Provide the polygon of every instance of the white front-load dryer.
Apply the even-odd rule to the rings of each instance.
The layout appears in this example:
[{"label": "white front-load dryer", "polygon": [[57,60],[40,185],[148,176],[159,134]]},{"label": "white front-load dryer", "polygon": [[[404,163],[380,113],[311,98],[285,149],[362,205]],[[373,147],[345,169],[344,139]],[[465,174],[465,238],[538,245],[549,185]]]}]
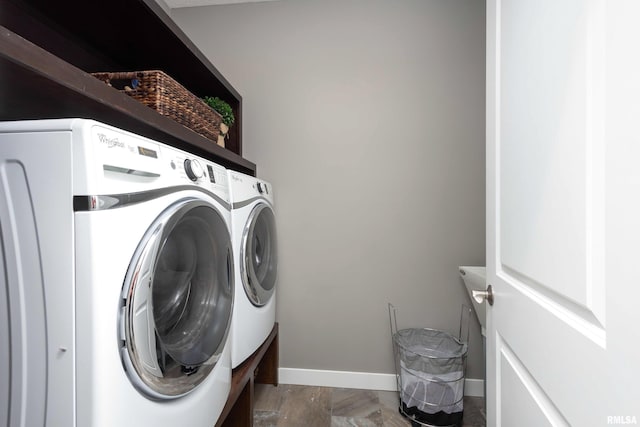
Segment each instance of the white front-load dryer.
[{"label": "white front-load dryer", "polygon": [[270,183],[235,171],[227,170],[232,207],[231,213],[233,250],[235,263],[235,299],[231,330],[232,364],[233,368],[238,366],[256,351],[268,336],[274,327],[276,315],[277,246],[273,189]]},{"label": "white front-load dryer", "polygon": [[100,427],[126,426],[137,427],[211,427],[216,423],[228,397],[231,381],[229,333],[234,297],[233,253],[230,237],[230,204],[225,168],[177,149],[84,118],[0,123],[0,218],[3,270],[0,297],[0,368],[4,374],[0,380],[0,419],[9,420],[9,425]]}]

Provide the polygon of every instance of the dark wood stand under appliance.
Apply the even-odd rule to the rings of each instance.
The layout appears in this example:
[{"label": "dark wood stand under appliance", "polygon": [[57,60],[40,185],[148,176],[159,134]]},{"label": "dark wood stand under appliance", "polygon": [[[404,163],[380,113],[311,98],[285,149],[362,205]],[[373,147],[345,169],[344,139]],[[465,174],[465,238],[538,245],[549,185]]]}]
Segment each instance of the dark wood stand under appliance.
[{"label": "dark wood stand under appliance", "polygon": [[230,396],[215,427],[253,427],[254,383],[278,385],[278,369],[279,361],[278,338],[278,324],[276,323],[272,331],[260,348],[243,363],[233,370],[232,382]]}]

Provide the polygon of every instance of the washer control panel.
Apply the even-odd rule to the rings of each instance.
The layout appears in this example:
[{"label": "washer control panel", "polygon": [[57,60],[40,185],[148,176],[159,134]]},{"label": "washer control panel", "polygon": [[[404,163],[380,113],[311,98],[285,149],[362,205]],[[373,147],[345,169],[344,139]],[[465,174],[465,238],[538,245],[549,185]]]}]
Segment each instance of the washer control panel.
[{"label": "washer control panel", "polygon": [[[83,162],[96,164],[90,169],[96,172],[87,177],[90,188],[96,188],[95,193],[115,193],[144,191],[153,188],[169,187],[181,185],[194,185],[215,193],[225,200],[229,202],[229,191],[227,187],[227,174],[225,168],[213,162],[195,155],[150,139],[101,124],[94,124],[92,128],[93,149],[77,157]],[[90,182],[95,177],[95,186]],[[104,174],[98,173],[104,170]],[[92,157],[93,161],[88,160]]]},{"label": "washer control panel", "polygon": [[164,161],[168,162],[171,172],[171,180],[176,184],[175,180],[185,183],[190,183],[208,189],[217,193],[223,192],[228,198],[227,177],[225,168],[210,161],[164,145],[161,149],[161,156]]},{"label": "washer control panel", "polygon": [[199,179],[203,177],[204,172],[200,163],[197,159],[191,159],[187,158],[184,162],[184,166],[185,172],[189,178],[191,180],[195,182]]}]

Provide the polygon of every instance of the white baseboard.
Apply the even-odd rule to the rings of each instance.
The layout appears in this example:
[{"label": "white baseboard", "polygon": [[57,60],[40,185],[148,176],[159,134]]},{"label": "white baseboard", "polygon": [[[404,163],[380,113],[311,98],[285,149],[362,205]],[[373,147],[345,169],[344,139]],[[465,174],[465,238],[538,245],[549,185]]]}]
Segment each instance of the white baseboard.
[{"label": "white baseboard", "polygon": [[480,379],[465,378],[465,387],[464,392],[465,396],[476,397],[484,397],[484,392],[485,380]]},{"label": "white baseboard", "polygon": [[[370,390],[397,391],[396,378],[395,374],[385,374],[343,371],[321,370],[302,369],[290,368],[279,368],[279,383],[286,384],[318,386],[328,387],[351,388]],[[480,379],[471,379],[467,378],[465,381],[465,395],[468,396],[480,397],[484,396],[484,380]]]}]

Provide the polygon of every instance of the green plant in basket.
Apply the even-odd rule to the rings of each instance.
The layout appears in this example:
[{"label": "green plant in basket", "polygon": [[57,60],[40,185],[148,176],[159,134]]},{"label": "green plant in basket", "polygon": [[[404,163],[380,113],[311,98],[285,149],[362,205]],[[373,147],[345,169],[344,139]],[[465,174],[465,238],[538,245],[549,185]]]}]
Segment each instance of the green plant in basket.
[{"label": "green plant in basket", "polygon": [[230,105],[225,101],[217,97],[210,97],[208,96],[202,99],[207,105],[221,115],[222,121],[220,125],[220,133],[218,137],[217,144],[225,148],[225,140],[228,136],[229,127],[235,122],[235,119],[233,111]]},{"label": "green plant in basket", "polygon": [[210,107],[221,115],[222,121],[225,125],[230,126],[235,122],[235,119],[233,111],[230,105],[225,101],[217,97],[210,97],[206,96],[208,97],[203,98],[204,102]]}]

